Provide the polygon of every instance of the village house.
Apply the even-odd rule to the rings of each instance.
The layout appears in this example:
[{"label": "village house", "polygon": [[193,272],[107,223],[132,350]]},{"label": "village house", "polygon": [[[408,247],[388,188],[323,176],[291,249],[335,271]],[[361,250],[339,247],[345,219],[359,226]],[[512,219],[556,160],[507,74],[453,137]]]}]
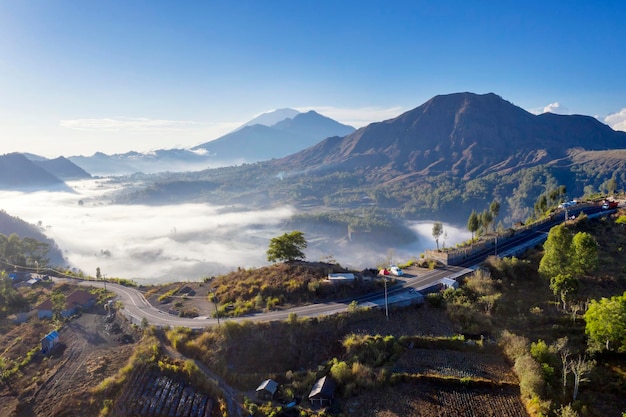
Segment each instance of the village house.
[{"label": "village house", "polygon": [[272,400],[277,391],[278,387],[278,383],[272,379],[268,379],[263,381],[256,390],[257,398],[260,400]]},{"label": "village house", "polygon": [[[65,307],[61,312],[62,317],[68,317],[76,313],[81,309],[87,309],[91,307],[95,304],[96,300],[95,296],[87,291],[83,290],[76,290],[66,297],[66,303]],[[36,307],[39,319],[46,318],[51,318],[53,315],[53,305],[51,299],[48,299]]]},{"label": "village house", "polygon": [[308,397],[311,405],[316,406],[322,407],[331,405],[334,398],[335,390],[335,382],[328,376],[324,376],[316,381]]}]

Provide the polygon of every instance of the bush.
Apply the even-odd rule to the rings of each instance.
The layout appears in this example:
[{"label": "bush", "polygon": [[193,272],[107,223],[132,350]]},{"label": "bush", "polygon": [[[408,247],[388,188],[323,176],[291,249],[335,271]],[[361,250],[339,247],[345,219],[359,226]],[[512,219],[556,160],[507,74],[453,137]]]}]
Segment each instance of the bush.
[{"label": "bush", "polygon": [[520,382],[520,390],[522,395],[531,398],[535,396],[540,397],[543,393],[545,385],[542,368],[537,361],[532,358],[529,354],[525,354],[518,357],[515,361],[514,370]]}]

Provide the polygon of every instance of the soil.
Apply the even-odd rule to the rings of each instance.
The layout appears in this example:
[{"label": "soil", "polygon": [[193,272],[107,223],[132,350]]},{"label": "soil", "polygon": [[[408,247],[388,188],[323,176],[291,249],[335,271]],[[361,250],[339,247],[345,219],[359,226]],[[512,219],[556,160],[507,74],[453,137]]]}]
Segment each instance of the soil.
[{"label": "soil", "polygon": [[515,387],[505,387],[497,390],[482,388],[474,388],[443,386],[427,381],[418,381],[410,383],[405,383],[395,386],[389,386],[351,399],[345,404],[346,414],[352,416],[387,417],[447,417],[470,416],[524,417],[528,416],[520,399],[519,389]]},{"label": "soil", "polygon": [[[133,343],[122,343],[131,341],[136,337],[123,319],[116,318],[112,323],[105,323],[106,316],[102,306],[97,306],[64,324],[59,333],[60,341],[47,356],[39,352],[30,364],[23,368],[20,375],[11,379],[10,385],[0,385],[0,415],[8,417],[37,417],[97,415],[101,405],[89,403],[90,390],[94,388],[104,379],[115,374],[128,360],[134,348]],[[35,319],[16,327],[0,338],[0,346],[6,346],[3,357],[8,358],[23,358],[25,352],[40,344],[40,340],[52,327],[51,321],[42,321]],[[15,340],[22,336],[20,343],[10,343],[11,339]],[[117,332],[112,331],[111,326],[120,327]],[[18,351],[17,346],[27,347]]]}]

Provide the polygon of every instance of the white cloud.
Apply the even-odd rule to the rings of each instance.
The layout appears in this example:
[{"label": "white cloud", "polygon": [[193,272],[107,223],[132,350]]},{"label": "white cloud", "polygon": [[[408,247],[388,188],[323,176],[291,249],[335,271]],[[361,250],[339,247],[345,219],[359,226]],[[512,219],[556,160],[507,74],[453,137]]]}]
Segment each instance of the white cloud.
[{"label": "white cloud", "polygon": [[182,121],[166,120],[143,118],[100,118],[98,119],[77,119],[61,120],[58,124],[62,127],[77,130],[97,131],[101,130],[108,131],[131,131],[180,130],[197,125],[197,123],[192,121]]},{"label": "white cloud", "polygon": [[564,114],[568,114],[569,112],[570,111],[559,102],[554,102],[544,107],[543,112],[544,113]]},{"label": "white cloud", "polygon": [[616,113],[611,114],[604,118],[604,122],[615,130],[626,131],[626,108],[623,109]]},{"label": "white cloud", "polygon": [[568,108],[563,106],[560,102],[555,102],[547,105],[542,108],[537,108],[529,109],[528,111],[536,115],[547,113],[561,114],[562,115],[570,114]]},{"label": "white cloud", "polygon": [[362,127],[373,122],[378,122],[397,117],[406,110],[399,106],[386,108],[374,107],[352,108],[341,108],[329,106],[313,106],[307,107],[295,108],[302,112],[313,110],[327,117],[331,118],[340,122],[357,128]]}]

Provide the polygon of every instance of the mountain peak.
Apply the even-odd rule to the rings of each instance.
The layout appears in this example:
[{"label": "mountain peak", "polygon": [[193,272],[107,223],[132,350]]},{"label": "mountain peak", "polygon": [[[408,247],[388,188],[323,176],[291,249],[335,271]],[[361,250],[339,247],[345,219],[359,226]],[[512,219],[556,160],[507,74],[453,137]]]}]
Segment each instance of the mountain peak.
[{"label": "mountain peak", "polygon": [[260,115],[245,123],[237,129],[258,124],[270,127],[286,119],[290,119],[300,114],[300,112],[294,109],[288,108],[282,108],[263,113]]}]

